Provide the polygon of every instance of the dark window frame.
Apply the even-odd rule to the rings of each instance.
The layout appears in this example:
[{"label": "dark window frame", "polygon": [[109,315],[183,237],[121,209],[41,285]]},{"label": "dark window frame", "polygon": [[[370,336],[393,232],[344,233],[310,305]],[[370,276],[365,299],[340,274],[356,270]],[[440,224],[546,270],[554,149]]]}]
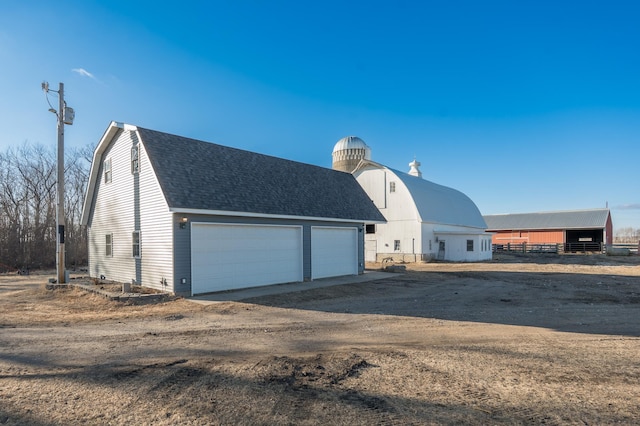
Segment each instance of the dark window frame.
[{"label": "dark window frame", "polygon": [[140,258],[141,256],[141,242],[140,231],[138,230],[133,232],[132,233],[132,257],[136,258]]},{"label": "dark window frame", "polygon": [[131,174],[135,174],[139,173],[139,147],[138,145],[134,145],[131,149]]}]

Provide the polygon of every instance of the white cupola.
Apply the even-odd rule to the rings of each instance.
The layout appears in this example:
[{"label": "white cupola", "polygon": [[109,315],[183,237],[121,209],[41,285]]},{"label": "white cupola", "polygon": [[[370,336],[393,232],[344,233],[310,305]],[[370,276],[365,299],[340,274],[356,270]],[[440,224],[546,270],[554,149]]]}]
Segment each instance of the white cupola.
[{"label": "white cupola", "polygon": [[422,178],[422,173],[419,169],[419,166],[421,166],[421,163],[419,162],[414,158],[414,159],[410,164],[409,162],[410,170],[407,174],[418,177]]}]

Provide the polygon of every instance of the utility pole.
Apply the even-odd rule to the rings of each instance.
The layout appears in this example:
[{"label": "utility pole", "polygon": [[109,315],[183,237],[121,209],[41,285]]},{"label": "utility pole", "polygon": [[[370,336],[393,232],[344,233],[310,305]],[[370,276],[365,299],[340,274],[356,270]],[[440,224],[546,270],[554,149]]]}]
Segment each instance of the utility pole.
[{"label": "utility pole", "polygon": [[56,212],[57,232],[56,266],[57,272],[57,283],[66,283],[65,254],[65,225],[64,202],[65,185],[64,178],[64,123],[63,119],[65,106],[64,99],[64,84],[60,82],[58,91],[59,101],[57,131],[57,208]]},{"label": "utility pole", "polygon": [[[57,91],[59,99],[58,111],[50,107],[50,111],[56,114],[57,118],[57,187],[56,232],[57,236],[56,257],[57,283],[61,284],[66,282],[65,255],[65,218],[64,203],[65,199],[64,162],[64,124],[72,125],[75,113],[73,109],[66,106],[64,99],[64,84],[59,82],[59,90]],[[50,90],[48,83],[44,82],[42,88],[46,95]]]}]

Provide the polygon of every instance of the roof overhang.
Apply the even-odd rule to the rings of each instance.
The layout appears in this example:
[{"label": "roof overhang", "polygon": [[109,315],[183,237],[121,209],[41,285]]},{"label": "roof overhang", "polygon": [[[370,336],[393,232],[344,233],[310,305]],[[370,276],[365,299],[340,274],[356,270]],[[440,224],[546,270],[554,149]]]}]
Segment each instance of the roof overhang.
[{"label": "roof overhang", "polygon": [[552,231],[575,230],[602,230],[606,229],[606,226],[568,226],[566,227],[556,227],[534,228],[523,227],[521,228],[487,228],[488,231],[495,232],[503,232],[532,231]]},{"label": "roof overhang", "polygon": [[316,217],[307,216],[285,215],[259,213],[236,211],[214,210],[179,208],[170,208],[169,211],[178,214],[191,214],[215,216],[231,216],[236,217],[259,218],[278,219],[295,220],[316,221],[331,222],[354,223],[383,224],[387,222],[383,221],[375,221],[363,219],[348,219],[338,218]]},{"label": "roof overhang", "polygon": [[370,167],[382,169],[388,169],[387,167],[379,163],[373,161],[369,159],[361,159],[357,166],[354,169],[351,173],[352,174],[367,167]]},{"label": "roof overhang", "polygon": [[483,229],[479,228],[472,228],[467,231],[459,230],[460,231],[448,230],[441,230],[435,229],[434,228],[433,233],[437,235],[483,235],[492,234],[489,232],[485,232]]}]

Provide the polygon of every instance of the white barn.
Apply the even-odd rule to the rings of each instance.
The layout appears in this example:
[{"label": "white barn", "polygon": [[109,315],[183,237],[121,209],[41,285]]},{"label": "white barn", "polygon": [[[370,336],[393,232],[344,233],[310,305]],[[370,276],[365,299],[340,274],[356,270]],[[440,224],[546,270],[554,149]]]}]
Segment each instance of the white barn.
[{"label": "white barn", "polygon": [[371,150],[362,139],[350,135],[337,142],[333,151],[333,169],[352,173],[356,179],[386,219],[386,223],[367,225],[365,237],[365,261],[381,261],[389,257],[395,261],[414,262],[435,260],[456,261],[480,261],[492,259],[491,234],[485,232],[487,226],[478,208],[470,198],[461,192],[423,179],[419,169],[420,163],[414,160],[408,174],[398,171],[371,160]]},{"label": "white barn", "polygon": [[383,222],[384,218],[352,176],[341,172],[120,123],[112,122],[99,142],[94,154],[81,222],[88,227],[89,275],[121,282],[132,282],[186,296],[202,293],[289,282],[301,282],[333,276],[362,274],[364,269],[364,222]]}]

